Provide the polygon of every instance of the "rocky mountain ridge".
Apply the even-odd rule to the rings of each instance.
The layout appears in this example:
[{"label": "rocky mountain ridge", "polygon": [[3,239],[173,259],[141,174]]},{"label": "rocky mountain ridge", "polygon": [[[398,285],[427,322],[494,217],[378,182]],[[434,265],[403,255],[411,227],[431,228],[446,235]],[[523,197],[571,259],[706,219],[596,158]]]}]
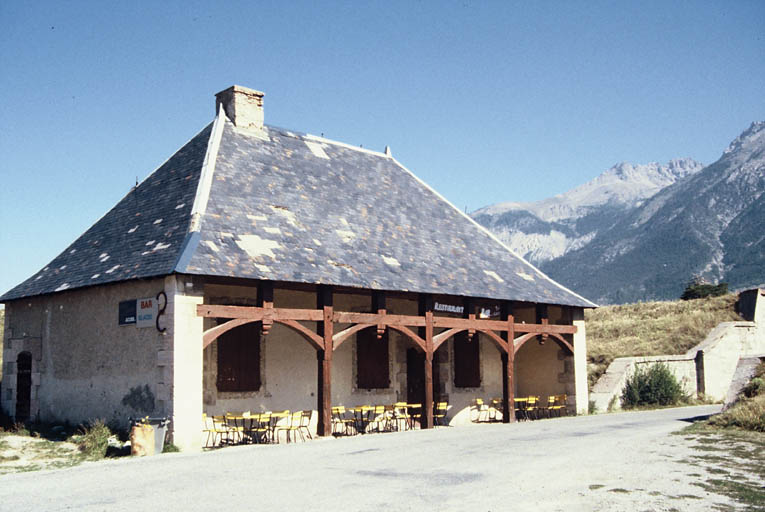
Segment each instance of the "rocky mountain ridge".
[{"label": "rocky mountain ridge", "polygon": [[765,279],[765,122],[753,124],[730,144],[718,161],[706,167],[690,159],[674,160],[664,166],[619,164],[588,183],[553,198],[528,204],[504,203],[481,209],[472,214],[477,221],[491,230],[517,252],[526,257],[553,278],[592,300],[602,303],[620,303],[644,300],[677,298],[690,278],[696,274],[712,282],[726,281],[733,289],[761,285]]}]

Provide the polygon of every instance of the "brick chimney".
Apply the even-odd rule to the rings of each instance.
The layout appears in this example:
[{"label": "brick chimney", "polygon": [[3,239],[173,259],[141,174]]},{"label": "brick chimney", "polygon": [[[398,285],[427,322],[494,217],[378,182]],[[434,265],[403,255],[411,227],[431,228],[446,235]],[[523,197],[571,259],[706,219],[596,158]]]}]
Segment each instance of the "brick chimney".
[{"label": "brick chimney", "polygon": [[234,124],[238,128],[250,131],[256,134],[260,134],[263,132],[264,122],[263,99],[265,93],[237,85],[234,85],[216,94],[216,115],[222,104],[226,115]]}]

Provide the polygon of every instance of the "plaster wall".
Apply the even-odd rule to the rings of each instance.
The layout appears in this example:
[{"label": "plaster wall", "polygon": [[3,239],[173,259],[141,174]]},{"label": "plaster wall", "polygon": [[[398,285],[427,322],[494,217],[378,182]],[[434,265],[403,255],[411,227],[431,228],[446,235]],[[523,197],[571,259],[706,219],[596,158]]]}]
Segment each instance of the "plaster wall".
[{"label": "plaster wall", "polygon": [[6,304],[7,325],[4,342],[3,409],[12,415],[15,411],[16,389],[15,361],[20,351],[32,352],[32,399],[31,418],[46,421],[66,421],[78,423],[99,418],[120,427],[125,427],[129,416],[157,415],[164,413],[163,406],[156,398],[160,373],[157,363],[158,351],[168,343],[168,339],[154,328],[138,328],[134,325],[118,326],[118,306],[121,301],[154,296],[163,289],[163,280],[157,279],[102,286],[13,301]]}]

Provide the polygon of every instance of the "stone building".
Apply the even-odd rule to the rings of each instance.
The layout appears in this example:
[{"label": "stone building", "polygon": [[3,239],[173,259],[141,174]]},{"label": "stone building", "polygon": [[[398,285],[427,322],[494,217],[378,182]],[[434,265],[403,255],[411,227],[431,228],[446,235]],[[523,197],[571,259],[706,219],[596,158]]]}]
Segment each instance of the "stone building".
[{"label": "stone building", "polygon": [[130,415],[170,416],[173,442],[184,449],[201,445],[201,414],[248,410],[314,409],[314,426],[320,435],[330,433],[329,406],[412,401],[424,403],[423,426],[432,426],[431,405],[435,399],[450,401],[449,420],[459,422],[474,397],[501,397],[506,405],[517,395],[567,393],[572,410],[587,412],[586,348],[583,309],[595,305],[540,273],[396,161],[394,156],[263,124],[263,93],[235,85],[217,94],[215,118],[42,270],[0,297],[6,308],[1,408],[18,418],[79,422],[97,418],[124,424]]}]

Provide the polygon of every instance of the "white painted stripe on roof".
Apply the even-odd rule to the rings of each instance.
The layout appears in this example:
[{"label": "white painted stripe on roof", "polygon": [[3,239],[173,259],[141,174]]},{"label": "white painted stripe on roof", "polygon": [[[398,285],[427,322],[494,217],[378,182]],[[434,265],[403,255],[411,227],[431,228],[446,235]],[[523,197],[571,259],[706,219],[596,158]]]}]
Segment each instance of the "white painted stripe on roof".
[{"label": "white painted stripe on roof", "polygon": [[409,174],[426,188],[473,224],[506,250],[537,273],[561,289],[589,304],[593,307],[598,307],[596,304],[569,289],[552,279],[516,253],[508,246],[487,229],[454,205],[447,199],[399,162],[393,156],[385,157],[390,158],[394,163]]},{"label": "white painted stripe on roof", "polygon": [[393,157],[384,153],[356,146],[341,142],[310,134],[305,134],[303,138],[308,139],[314,141],[321,142],[338,146],[357,151],[385,158],[391,158]]},{"label": "white painted stripe on roof", "polygon": [[329,159],[329,156],[325,153],[321,144],[314,142],[304,140],[304,142],[314,156],[324,159]]},{"label": "white painted stripe on roof", "polygon": [[191,220],[189,232],[200,231],[201,227],[201,219],[205,212],[209,198],[212,181],[223,131],[225,114],[221,103],[217,117],[214,121],[203,164],[196,194],[194,200],[191,212]]}]

